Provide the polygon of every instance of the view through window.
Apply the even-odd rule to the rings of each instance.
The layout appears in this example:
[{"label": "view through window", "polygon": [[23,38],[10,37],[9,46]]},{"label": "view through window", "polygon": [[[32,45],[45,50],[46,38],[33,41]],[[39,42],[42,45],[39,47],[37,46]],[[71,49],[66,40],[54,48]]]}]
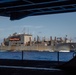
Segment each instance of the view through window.
[{"label": "view through window", "polygon": [[[0,44],[1,42],[0,50],[6,52],[11,51],[9,52],[14,52],[18,51],[19,52],[23,50],[24,51],[26,52],[23,54],[25,54],[24,59],[35,60],[35,59],[38,60],[57,60],[57,54],[55,53],[55,55],[53,56],[53,53],[52,56],[51,56],[50,52],[70,52],[74,52],[76,49],[76,34],[75,36],[76,28],[75,30],[76,26],[76,12],[71,12],[73,13],[66,13],[56,14],[48,15],[32,16],[28,17],[18,20],[16,20],[12,21],[8,19],[10,18],[6,17],[0,16]],[[73,56],[73,54],[71,53],[69,56],[63,57],[60,58],[61,61],[65,61],[70,60]],[[11,58],[16,58],[21,59],[21,55],[20,54],[17,56],[11,56]],[[6,58],[10,57],[8,55],[3,57],[4,54],[3,53],[1,58]],[[67,57],[67,59],[63,59],[65,58]],[[62,54],[61,54],[62,56],[64,55]],[[54,57],[56,57],[55,58],[51,58]],[[39,54],[38,52],[39,50]],[[42,53],[43,51],[43,55]]]}]

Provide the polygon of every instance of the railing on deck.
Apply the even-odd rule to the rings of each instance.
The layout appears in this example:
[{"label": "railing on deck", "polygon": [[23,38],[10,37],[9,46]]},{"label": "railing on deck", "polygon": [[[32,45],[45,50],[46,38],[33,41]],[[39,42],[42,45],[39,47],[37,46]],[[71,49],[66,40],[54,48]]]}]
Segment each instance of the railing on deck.
[{"label": "railing on deck", "polygon": [[39,60],[52,61],[59,61],[57,62],[62,61],[68,61],[74,57],[75,55],[76,57],[76,52],[37,52],[33,51],[35,52],[31,51],[21,51],[19,52],[0,52],[0,59],[12,59],[25,60]]}]

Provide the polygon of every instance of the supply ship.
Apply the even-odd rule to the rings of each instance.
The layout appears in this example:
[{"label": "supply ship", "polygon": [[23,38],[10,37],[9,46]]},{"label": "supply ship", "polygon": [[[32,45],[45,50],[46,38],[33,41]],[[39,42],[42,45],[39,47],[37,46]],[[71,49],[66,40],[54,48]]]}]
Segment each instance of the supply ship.
[{"label": "supply ship", "polygon": [[6,38],[5,37],[2,43],[1,42],[0,50],[4,51],[2,50],[11,51],[23,51],[21,50],[30,51],[47,51],[51,52],[58,51],[63,51],[64,53],[64,51],[68,52],[76,49],[76,43],[71,42],[71,40],[66,39],[68,38],[62,39],[62,37],[57,37],[59,38],[55,37],[54,40],[51,35],[49,39],[46,39],[46,37],[42,37],[42,39],[38,36],[33,38],[32,34],[28,34],[24,33],[20,34],[21,33],[17,34],[19,33],[13,33],[13,34],[9,36]]}]

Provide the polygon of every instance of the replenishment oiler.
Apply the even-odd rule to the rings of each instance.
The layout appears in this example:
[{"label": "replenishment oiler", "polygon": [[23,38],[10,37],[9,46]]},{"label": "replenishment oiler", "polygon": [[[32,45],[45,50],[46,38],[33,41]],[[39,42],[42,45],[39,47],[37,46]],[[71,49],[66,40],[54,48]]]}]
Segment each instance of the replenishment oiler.
[{"label": "replenishment oiler", "polygon": [[3,51],[23,51],[21,50],[30,51],[47,51],[51,52],[58,51],[64,51],[68,52],[72,50],[75,50],[76,48],[76,43],[71,42],[71,40],[67,41],[69,40],[67,38],[63,39],[61,38],[63,37],[57,37],[59,38],[55,37],[53,40],[51,36],[49,39],[46,39],[46,37],[42,37],[42,39],[38,36],[33,38],[32,34],[28,34],[24,33],[23,34],[13,33],[13,34],[9,36],[6,38],[5,37],[2,43],[1,42],[0,50]]}]

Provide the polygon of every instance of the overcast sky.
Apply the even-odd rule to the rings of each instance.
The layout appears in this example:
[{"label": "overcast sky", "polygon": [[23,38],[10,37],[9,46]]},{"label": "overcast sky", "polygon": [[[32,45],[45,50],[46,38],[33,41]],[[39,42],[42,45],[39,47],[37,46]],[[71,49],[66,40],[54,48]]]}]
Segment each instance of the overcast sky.
[{"label": "overcast sky", "polygon": [[2,39],[7,37],[11,34],[15,32],[20,33],[27,32],[25,33],[30,33],[34,36],[40,35],[38,36],[44,36],[49,38],[51,36],[56,37],[54,36],[61,37],[65,37],[67,34],[68,38],[71,38],[76,39],[76,12],[71,12],[73,13],[65,13],[57,14],[47,15],[33,16],[27,17],[19,20],[11,21],[8,17],[4,17],[0,16],[0,40],[2,40]]}]

